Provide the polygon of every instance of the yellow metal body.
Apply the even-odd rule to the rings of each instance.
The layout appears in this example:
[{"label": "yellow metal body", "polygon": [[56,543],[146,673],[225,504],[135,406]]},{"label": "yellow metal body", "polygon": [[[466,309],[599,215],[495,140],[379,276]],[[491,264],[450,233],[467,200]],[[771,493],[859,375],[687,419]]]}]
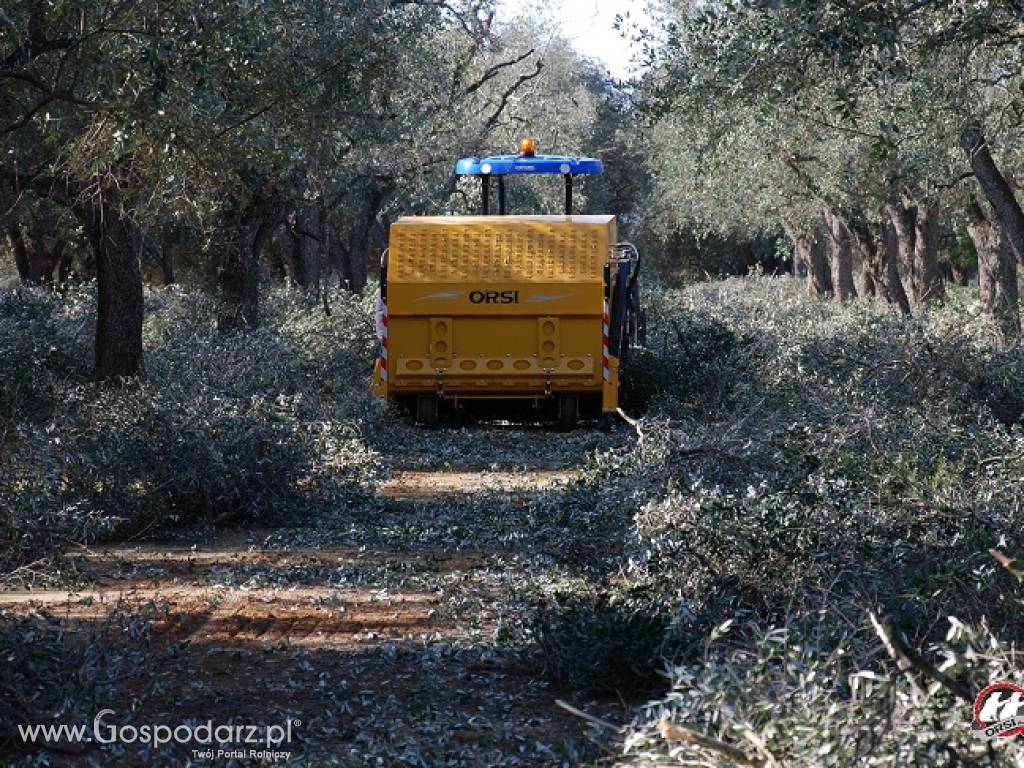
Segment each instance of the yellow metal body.
[{"label": "yellow metal body", "polygon": [[611,246],[617,241],[615,216],[504,216],[403,217],[391,226],[387,268],[387,376],[381,376],[385,358],[378,359],[373,381],[375,395],[387,397],[409,394],[436,394],[448,398],[533,398],[565,393],[601,395],[602,410],[614,410],[618,403],[618,360],[603,356],[604,273]]}]

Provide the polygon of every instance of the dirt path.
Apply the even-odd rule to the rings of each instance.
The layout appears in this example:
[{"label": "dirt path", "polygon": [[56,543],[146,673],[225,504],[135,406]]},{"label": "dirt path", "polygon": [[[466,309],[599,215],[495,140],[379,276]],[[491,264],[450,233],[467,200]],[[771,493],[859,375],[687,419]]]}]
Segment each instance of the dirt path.
[{"label": "dirt path", "polygon": [[[11,590],[0,594],[0,608],[18,612],[46,612],[74,637],[110,624],[110,616],[145,617],[149,632],[145,661],[111,689],[112,722],[171,724],[208,720],[249,724],[295,723],[290,760],[296,764],[381,765],[570,765],[594,750],[583,722],[558,708],[536,662],[504,640],[530,589],[576,577],[560,559],[566,533],[550,517],[550,500],[570,488],[593,447],[616,438],[593,430],[566,436],[546,431],[494,427],[423,434],[403,426],[380,448],[392,458],[366,505],[282,527],[194,532],[176,539],[85,550],[72,556],[83,584],[78,590]],[[224,764],[195,757],[187,746],[169,745],[158,750],[89,748],[87,756],[120,764]],[[625,714],[613,705],[574,700],[621,721]],[[79,758],[60,755],[57,762],[76,763]]]}]

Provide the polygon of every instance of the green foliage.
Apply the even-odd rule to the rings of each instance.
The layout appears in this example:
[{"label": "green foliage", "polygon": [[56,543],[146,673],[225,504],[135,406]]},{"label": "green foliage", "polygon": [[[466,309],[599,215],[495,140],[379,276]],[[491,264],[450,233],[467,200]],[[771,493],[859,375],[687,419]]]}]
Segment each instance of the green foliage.
[{"label": "green foliage", "polygon": [[785,2],[671,3],[662,6],[663,22],[673,32],[654,46],[655,64],[638,85],[635,101],[648,122],[638,136],[652,181],[643,231],[656,242],[668,242],[680,231],[711,232],[746,238],[789,230],[820,228],[823,208],[875,224],[886,220],[882,205],[893,201],[941,206],[949,229],[963,223],[969,198],[979,191],[959,143],[964,127],[975,124],[983,131],[1001,166],[1012,174],[1021,165],[1018,137],[1022,123],[1017,104],[1021,81],[1021,16],[1007,4],[935,2],[911,8],[902,3]]},{"label": "green foliage", "polygon": [[47,721],[88,726],[93,721],[96,701],[109,701],[117,680],[129,676],[143,664],[156,611],[151,607],[133,614],[115,610],[72,643],[56,617],[44,614],[20,615],[12,611],[0,611],[0,658],[5,662],[0,668],[0,745],[9,763],[26,747],[17,726],[29,726]]},{"label": "green foliage", "polygon": [[54,407],[55,383],[62,378],[80,379],[87,372],[75,367],[78,361],[69,356],[66,344],[69,340],[58,335],[60,330],[53,316],[53,300],[41,290],[23,288],[15,292],[0,292],[0,373],[4,385],[0,392],[0,424],[6,427],[18,418],[28,417],[38,421],[45,419]]},{"label": "green foliage", "polygon": [[[271,293],[264,328],[234,335],[216,331],[217,306],[201,293],[164,289],[148,293],[149,382],[104,392],[82,382],[90,344],[82,329],[93,308],[85,290],[61,296],[32,292],[11,293],[0,306],[0,338],[19,359],[8,370],[31,370],[19,389],[43,393],[44,408],[21,396],[3,419],[5,474],[0,480],[5,565],[21,564],[65,547],[68,540],[96,541],[132,532],[154,535],[191,520],[295,521],[313,513],[345,525],[316,533],[314,542],[425,551],[424,557],[327,569],[350,584],[414,585],[418,591],[460,584],[459,609],[473,615],[473,655],[544,668],[548,678],[568,691],[656,695],[628,728],[621,765],[718,758],[699,747],[663,739],[656,724],[662,716],[740,749],[788,765],[935,765],[955,753],[963,765],[1001,764],[965,727],[969,706],[917,667],[903,673],[883,648],[867,615],[885,616],[923,661],[973,693],[994,679],[1020,677],[1024,665],[1012,641],[1024,630],[1017,580],[987,553],[992,548],[1020,557],[1024,431],[1007,403],[1024,401],[1024,350],[995,351],[971,290],[916,320],[896,320],[872,303],[842,305],[814,300],[794,280],[752,277],[651,291],[652,331],[630,386],[647,400],[638,428],[565,434],[491,427],[424,432],[371,409],[366,384],[374,350],[371,297],[331,296],[331,314],[291,292]],[[408,468],[490,467],[496,455],[516,466],[570,467],[590,456],[572,478],[517,494],[495,484],[484,491],[411,501],[367,497],[379,470],[376,452],[402,456]],[[55,367],[33,362],[34,348],[13,343],[25,326],[60,350]],[[451,572],[436,562],[434,552],[485,551],[481,567]],[[39,628],[19,623],[10,642],[19,655],[32,656],[19,638]],[[448,651],[427,643],[421,657],[439,665]],[[7,677],[0,684],[24,691],[35,677]],[[41,662],[37,674],[51,682],[59,667]],[[391,743],[366,748],[365,754],[393,754]],[[40,637],[39,652],[51,653],[53,639]]]},{"label": "green foliage", "polygon": [[[657,724],[663,717],[735,746],[753,759],[768,759],[794,766],[843,766],[866,764],[889,766],[1011,766],[1017,764],[1012,749],[997,752],[969,732],[970,702],[957,699],[938,684],[921,683],[925,695],[911,695],[906,679],[896,673],[888,658],[877,658],[877,644],[855,636],[828,638],[811,621],[795,619],[772,627],[751,623],[733,627],[723,637],[711,640],[706,657],[698,664],[673,666],[671,690],[665,697],[646,705],[627,735],[622,766],[645,766],[671,759],[699,759],[695,747],[669,743],[658,732]],[[927,651],[948,672],[970,669],[979,685],[1014,676],[1018,669],[1009,650],[984,628],[974,629],[951,617],[941,627],[946,636]],[[706,764],[719,765],[713,752],[703,751]],[[874,659],[883,670],[861,666]]]},{"label": "green foliage", "polygon": [[978,259],[977,250],[973,242],[965,229],[959,229],[956,234],[955,246],[950,251],[950,262],[965,273],[969,273],[977,269]]},{"label": "green foliage", "polygon": [[560,689],[585,692],[632,694],[649,692],[661,682],[662,656],[665,648],[671,619],[664,605],[652,600],[638,588],[627,591],[592,591],[555,593],[544,597],[534,609],[529,621],[529,631],[533,634],[549,680]]},{"label": "green foliage", "polygon": [[668,293],[658,291],[648,310],[652,333],[650,346],[637,350],[623,369],[621,375],[623,406],[628,409],[648,410],[654,400],[661,409],[687,407],[703,410],[712,409],[726,397],[732,382],[722,375],[728,369],[730,357],[749,347],[728,327],[716,319],[700,312],[676,314],[660,303]]},{"label": "green foliage", "polygon": [[[224,335],[216,330],[217,305],[202,296],[173,290],[150,293],[146,334],[151,350],[148,379],[106,391],[66,376],[65,370],[85,370],[88,339],[74,336],[92,302],[84,289],[63,297],[33,293],[5,296],[0,340],[35,340],[10,349],[4,362],[17,372],[4,419],[6,470],[0,481],[2,560],[7,567],[53,551],[69,540],[87,542],[132,532],[152,531],[197,520],[216,522],[278,519],[345,504],[360,497],[372,475],[373,454],[360,439],[359,424],[370,405],[365,383],[375,351],[369,299],[339,293],[330,314],[285,292],[270,299],[268,328],[250,334]],[[59,338],[61,351],[73,359],[66,366],[46,364],[58,354],[54,345],[40,360],[39,342]]]},{"label": "green foliage", "polygon": [[[589,532],[619,530],[626,547],[619,556],[597,551],[591,565],[613,585],[607,592],[556,601],[543,626],[543,656],[558,679],[569,677],[572,658],[599,680],[615,679],[620,670],[604,661],[619,637],[637,652],[649,647],[671,663],[671,691],[641,712],[626,741],[624,765],[646,765],[676,756],[698,759],[698,748],[665,741],[655,726],[661,715],[759,757],[767,752],[786,765],[851,765],[870,759],[885,765],[935,765],[954,750],[966,765],[986,765],[985,748],[964,727],[970,707],[917,669],[910,672],[924,693],[916,694],[880,645],[867,614],[887,615],[925,660],[974,692],[993,680],[1021,676],[1022,660],[1010,643],[1023,629],[1021,603],[1011,579],[987,553],[992,546],[1024,552],[1019,476],[1024,469],[1024,437],[1018,412],[1009,419],[1000,404],[1024,396],[1024,351],[994,352],[974,301],[965,296],[917,321],[896,321],[873,305],[838,306],[807,298],[793,279],[745,278],[658,293],[651,302],[669,323],[657,325],[642,367],[650,399],[636,450],[597,456],[580,494],[600,501],[584,524]],[[591,624],[589,646],[571,627]]]},{"label": "green foliage", "polygon": [[[606,84],[564,41],[531,21],[499,28],[489,1],[313,3],[283,0],[254,3],[178,2],[107,7],[86,3],[40,3],[22,0],[5,6],[0,51],[7,70],[0,75],[0,113],[11,116],[0,124],[7,143],[0,165],[0,200],[15,209],[15,221],[31,218],[25,204],[15,207],[27,186],[63,209],[82,208],[95,194],[105,197],[106,208],[138,228],[146,260],[158,262],[161,247],[175,251],[179,282],[242,269],[232,261],[246,223],[268,225],[277,252],[276,266],[305,287],[330,271],[361,288],[367,263],[374,264],[385,245],[386,223],[405,213],[465,212],[478,209],[478,190],[458,185],[452,175],[455,157],[510,151],[524,134],[536,137],[544,152],[589,153]],[[525,181],[511,186],[516,211],[560,210],[561,189],[553,183],[540,190]],[[600,182],[578,188],[577,208],[584,209],[589,194],[608,196]]]}]

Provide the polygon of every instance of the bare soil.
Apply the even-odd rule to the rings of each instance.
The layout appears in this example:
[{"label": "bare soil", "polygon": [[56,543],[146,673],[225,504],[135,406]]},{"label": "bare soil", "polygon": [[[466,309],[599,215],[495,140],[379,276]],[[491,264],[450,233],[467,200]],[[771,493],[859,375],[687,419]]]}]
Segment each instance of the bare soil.
[{"label": "bare soil", "polygon": [[[376,488],[374,502],[381,529],[433,515],[446,522],[454,509],[461,510],[487,532],[474,547],[472,530],[453,547],[420,534],[407,540],[375,531],[373,510],[364,514],[370,543],[339,543],[352,537],[332,520],[299,520],[291,527],[200,531],[172,540],[74,550],[71,554],[80,586],[74,589],[15,589],[0,593],[0,610],[46,613],[73,637],[96,628],[113,611],[150,616],[147,662],[114,686],[113,700],[101,705],[114,710],[120,722],[176,724],[193,721],[260,723],[298,722],[289,760],[297,764],[520,765],[564,765],[590,749],[587,724],[558,707],[540,669],[496,644],[508,591],[529,576],[530,563],[513,548],[497,546],[486,521],[492,507],[478,500],[500,498],[512,509],[528,509],[537,495],[571,479],[583,460],[584,451],[571,451],[566,459],[537,465],[537,452],[509,433],[492,429],[485,455],[431,469],[420,455],[398,456]],[[49,759],[61,764],[110,760],[117,765],[204,764],[185,746],[156,751],[135,747],[116,753],[89,746],[82,756],[54,753]],[[601,715],[610,716],[609,705],[599,705]]]}]

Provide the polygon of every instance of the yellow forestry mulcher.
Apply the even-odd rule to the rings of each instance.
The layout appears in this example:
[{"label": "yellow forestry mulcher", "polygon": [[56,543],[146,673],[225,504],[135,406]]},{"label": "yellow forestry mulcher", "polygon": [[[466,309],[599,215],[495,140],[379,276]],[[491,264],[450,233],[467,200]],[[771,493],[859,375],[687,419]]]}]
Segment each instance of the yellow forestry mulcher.
[{"label": "yellow forestry mulcher", "polygon": [[[535,155],[532,140],[524,140],[517,155],[459,159],[455,173],[481,178],[482,198],[481,215],[402,217],[391,226],[389,246],[382,261],[377,326],[382,348],[373,373],[373,391],[379,397],[408,400],[421,424],[434,425],[442,401],[457,407],[467,400],[556,400],[560,426],[571,429],[582,409],[610,412],[618,407],[619,365],[631,346],[644,342],[645,321],[639,298],[638,253],[631,244],[618,242],[614,215],[572,215],[573,177],[602,173],[599,159]],[[565,215],[509,215],[506,211],[506,177],[523,174],[559,174],[565,183]],[[490,180],[497,179],[498,210],[490,213]]]}]

